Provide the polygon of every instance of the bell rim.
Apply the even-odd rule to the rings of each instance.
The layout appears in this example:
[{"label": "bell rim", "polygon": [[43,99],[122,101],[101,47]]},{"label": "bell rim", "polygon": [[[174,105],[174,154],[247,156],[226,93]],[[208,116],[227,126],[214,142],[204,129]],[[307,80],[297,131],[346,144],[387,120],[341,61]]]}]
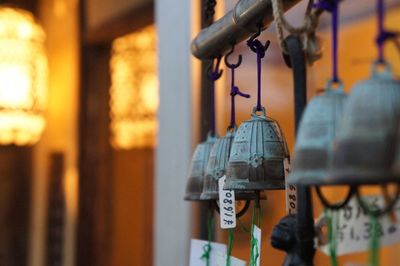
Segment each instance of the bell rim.
[{"label": "bell rim", "polygon": [[[239,179],[229,180],[227,178],[225,185],[224,184],[224,189],[228,190],[243,191],[252,191],[273,190],[284,190],[286,186],[285,185],[285,181],[283,180],[268,180],[260,182],[259,181],[255,182],[250,182],[247,180],[237,180]],[[271,184],[271,181],[273,181],[273,184]]]},{"label": "bell rim", "polygon": [[400,174],[396,174],[389,171],[374,171],[372,174],[371,171],[359,172],[359,170],[341,170],[339,171],[328,171],[323,175],[311,175],[307,173],[301,173],[294,175],[289,176],[288,180],[288,184],[298,185],[313,186],[347,186],[358,185],[377,185],[389,183],[400,183]]},{"label": "bell rim", "polygon": [[219,198],[219,193],[217,192],[202,192],[200,195],[200,199],[203,200],[218,200]]},{"label": "bell rim", "polygon": [[187,201],[206,201],[205,199],[201,199],[201,193],[189,193],[191,194],[187,194],[184,196],[184,200]]}]

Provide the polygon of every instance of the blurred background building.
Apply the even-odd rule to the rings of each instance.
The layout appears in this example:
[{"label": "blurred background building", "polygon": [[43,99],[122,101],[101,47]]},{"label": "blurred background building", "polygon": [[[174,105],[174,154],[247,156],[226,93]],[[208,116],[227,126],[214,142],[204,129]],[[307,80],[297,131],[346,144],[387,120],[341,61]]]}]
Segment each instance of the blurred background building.
[{"label": "blurred background building", "polygon": [[[205,107],[201,100],[201,63],[190,54],[190,41],[200,30],[202,1],[98,0],[1,0],[0,13],[0,266],[54,266],[58,265],[97,266],[187,266],[190,238],[204,238],[202,211],[200,204],[184,202],[183,197],[192,149],[201,139],[202,122],[200,118]],[[374,42],[376,31],[373,0],[348,0],[342,4],[339,63],[346,90],[369,73],[370,63],[376,57]],[[273,26],[261,36],[273,42],[264,62],[263,85],[265,89],[263,100],[270,115],[279,121],[292,151],[294,141],[293,100],[291,71],[284,65]],[[280,265],[285,255],[269,246],[269,236],[272,228],[285,213],[284,191],[268,192],[268,200],[263,203],[263,224],[262,265]],[[243,92],[253,95],[251,100],[239,100],[237,104],[237,121],[247,120],[255,100],[256,82],[256,67],[254,55],[241,44],[235,51],[243,54],[244,62],[237,72],[237,84]],[[329,17],[324,17],[318,31],[324,42],[324,58],[309,69],[309,98],[324,87],[330,72]],[[217,82],[217,129],[223,135],[228,123],[229,75],[226,70],[226,76]],[[382,249],[381,265],[400,265],[399,244]],[[386,25],[398,30],[400,23],[400,3],[387,0],[388,12]],[[238,229],[233,254],[247,260],[249,249],[248,237]],[[387,55],[396,75],[400,76],[400,55],[394,46],[387,45]],[[367,262],[367,252],[339,257],[341,265]],[[307,0],[286,14],[291,22],[300,23]],[[232,8],[236,0],[218,1],[216,19]],[[329,258],[318,252],[315,265],[328,265]],[[338,189],[326,189],[333,198],[340,198]],[[226,235],[217,229],[217,241],[226,242]],[[323,208],[315,201],[315,217]],[[249,225],[250,218],[248,214],[242,221]]]}]

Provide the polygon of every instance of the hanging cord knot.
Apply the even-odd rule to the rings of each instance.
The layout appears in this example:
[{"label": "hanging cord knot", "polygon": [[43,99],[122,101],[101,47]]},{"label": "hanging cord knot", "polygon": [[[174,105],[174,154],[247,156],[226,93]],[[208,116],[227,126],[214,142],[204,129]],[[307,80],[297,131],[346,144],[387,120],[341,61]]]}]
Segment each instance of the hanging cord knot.
[{"label": "hanging cord knot", "polygon": [[285,43],[285,31],[294,36],[300,37],[302,44],[302,48],[306,55],[307,61],[310,66],[316,61],[322,57],[321,41],[316,34],[316,29],[318,25],[320,16],[323,10],[319,8],[314,9],[314,0],[309,0],[302,24],[300,27],[294,27],[286,20],[284,16],[284,12],[282,4],[282,0],[272,0],[273,14],[277,29],[277,34],[280,46],[284,54],[289,54]]},{"label": "hanging cord knot", "polygon": [[201,257],[199,258],[202,260],[206,261],[206,264],[209,265],[210,256],[211,250],[211,245],[212,244],[208,243],[203,246],[203,253]]},{"label": "hanging cord knot", "polygon": [[238,95],[246,98],[250,98],[250,95],[248,94],[242,93],[237,86],[232,86],[231,90],[230,95],[234,97],[234,96]]},{"label": "hanging cord knot", "polygon": [[235,116],[235,96],[238,95],[246,98],[250,98],[250,95],[242,93],[236,85],[235,87],[235,69],[239,67],[241,65],[242,59],[242,55],[239,55],[236,63],[233,63],[229,62],[229,58],[234,51],[234,45],[232,45],[231,49],[227,54],[224,59],[226,66],[230,68],[231,70],[231,88],[230,92],[231,100],[231,119],[229,127],[230,129],[234,129],[236,127]]},{"label": "hanging cord knot", "polygon": [[376,39],[376,43],[379,45],[383,45],[387,40],[391,40],[395,38],[399,37],[399,33],[398,32],[383,30],[383,31],[379,33]]},{"label": "hanging cord knot", "polygon": [[270,43],[269,39],[264,45],[257,39],[255,38],[258,37],[261,33],[261,27],[259,27],[258,32],[250,38],[247,42],[248,47],[261,58],[264,58],[266,52],[270,44]]}]

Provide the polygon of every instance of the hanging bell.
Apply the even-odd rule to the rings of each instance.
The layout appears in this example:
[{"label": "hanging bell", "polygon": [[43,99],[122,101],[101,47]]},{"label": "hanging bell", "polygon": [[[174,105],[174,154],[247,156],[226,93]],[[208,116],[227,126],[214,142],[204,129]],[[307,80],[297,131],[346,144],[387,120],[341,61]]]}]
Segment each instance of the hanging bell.
[{"label": "hanging bell", "polygon": [[[227,167],[232,145],[236,130],[229,128],[226,135],[222,138],[217,139],[211,150],[206,170],[206,174],[204,178],[203,191],[200,197],[201,200],[215,200],[219,199],[219,193],[218,180],[226,174],[226,167]],[[251,200],[256,198],[255,193],[246,191],[242,192],[235,192],[235,200]],[[265,195],[261,194],[259,199],[266,199]]]},{"label": "hanging bell", "polygon": [[378,69],[379,63],[374,63],[372,70],[372,74],[370,78],[355,85],[351,92],[343,112],[343,117],[335,143],[331,176],[334,183],[355,185],[362,184],[380,184],[395,181],[400,181],[400,178],[394,176],[391,171],[391,167],[394,159],[396,135],[400,117],[400,82],[393,78],[389,65],[385,64],[381,65],[384,69]]},{"label": "hanging bell", "polygon": [[335,90],[332,88],[333,82],[329,82],[326,90],[322,95],[316,96],[309,102],[302,117],[297,136],[291,172],[288,178],[288,182],[292,184],[311,185],[325,185],[330,184],[330,178],[328,172],[332,162],[333,142],[336,135],[337,129],[342,117],[343,107],[346,101],[347,97],[343,90],[343,85],[339,82],[339,87]]},{"label": "hanging bell", "polygon": [[203,185],[205,173],[209,158],[210,152],[213,146],[217,139],[217,138],[210,134],[207,136],[207,140],[199,144],[196,148],[192,158],[190,170],[188,179],[186,187],[186,193],[184,199],[188,201],[201,201],[200,196],[203,190]]},{"label": "hanging bell", "polygon": [[224,188],[238,190],[264,190],[285,189],[285,174],[284,163],[285,159],[289,160],[289,154],[286,142],[279,126],[276,121],[266,116],[264,107],[262,108],[261,115],[258,115],[254,107],[251,119],[242,123],[238,129],[233,141],[232,148],[228,164],[226,182]]},{"label": "hanging bell", "polygon": [[234,136],[234,132],[228,129],[227,134],[223,138],[219,138],[215,143],[211,150],[206,170],[206,174],[204,178],[203,190],[200,198],[204,200],[215,200],[219,198],[218,180],[225,175],[225,172],[230,153],[231,148],[231,144],[233,140]]}]

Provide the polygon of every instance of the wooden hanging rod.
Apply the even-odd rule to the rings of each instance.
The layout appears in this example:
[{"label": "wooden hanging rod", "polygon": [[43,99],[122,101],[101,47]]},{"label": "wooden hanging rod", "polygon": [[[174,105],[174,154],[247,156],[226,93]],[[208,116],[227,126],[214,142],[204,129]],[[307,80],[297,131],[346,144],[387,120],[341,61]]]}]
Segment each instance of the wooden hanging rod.
[{"label": "wooden hanging rod", "polygon": [[[261,22],[264,30],[273,22],[272,5],[271,0],[239,0],[235,7],[221,18],[208,27],[203,29],[194,39],[191,46],[192,54],[199,59],[212,59],[224,54],[230,49],[231,45],[239,43],[249,37],[256,32]],[[285,12],[302,0],[283,0],[283,8]]]}]

